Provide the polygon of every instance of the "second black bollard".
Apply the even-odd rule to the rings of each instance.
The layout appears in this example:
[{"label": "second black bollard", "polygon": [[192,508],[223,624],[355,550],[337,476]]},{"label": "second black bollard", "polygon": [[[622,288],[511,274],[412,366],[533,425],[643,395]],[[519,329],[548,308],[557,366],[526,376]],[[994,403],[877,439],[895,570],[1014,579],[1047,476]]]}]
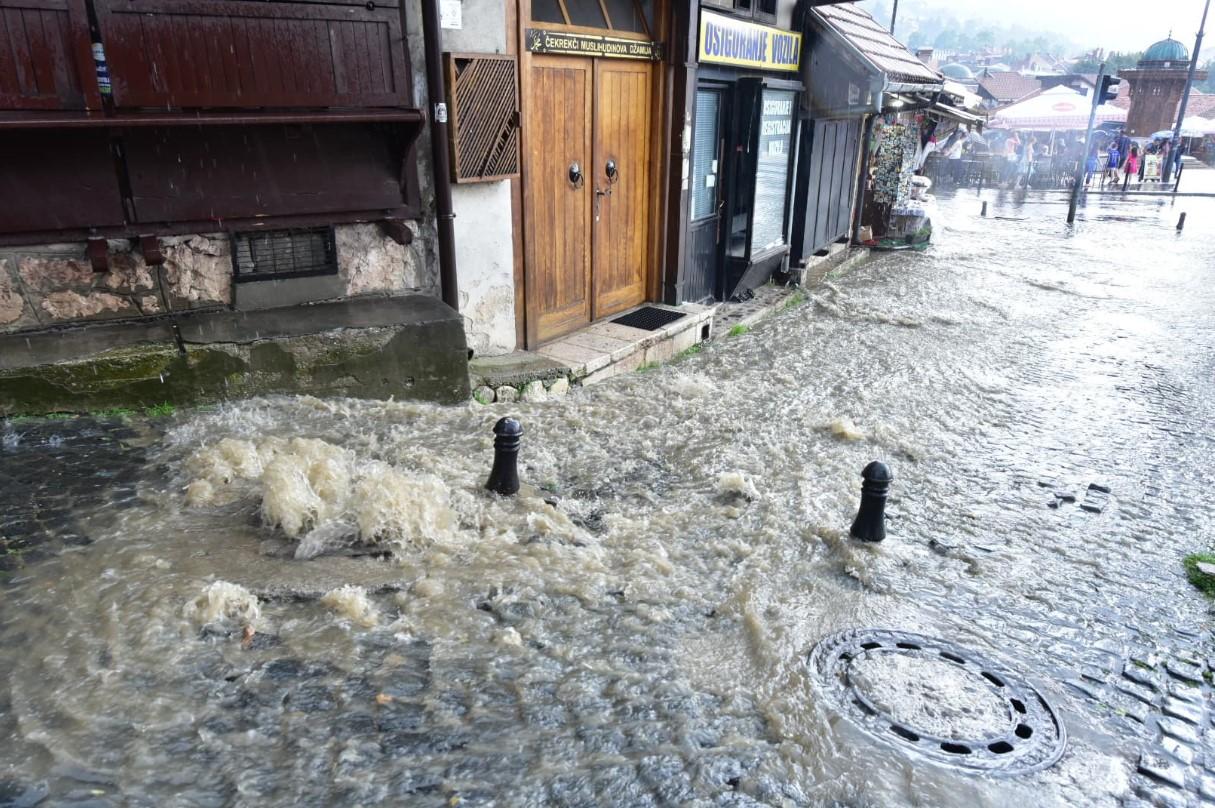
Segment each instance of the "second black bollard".
[{"label": "second black bollard", "polygon": [[1184,212],[1182,212],[1177,223],[1176,227],[1177,231],[1182,231],[1185,225],[1187,214]]},{"label": "second black bollard", "polygon": [[513,418],[502,418],[494,426],[495,439],[494,443],[495,453],[491,473],[485,487],[503,496],[511,496],[517,493],[520,487],[517,466],[518,452],[523,432],[520,422]]},{"label": "second black bollard", "polygon": [[860,506],[850,531],[852,537],[863,541],[878,542],[885,540],[885,506],[890,486],[894,478],[888,466],[880,462],[876,461],[866,466],[862,473],[863,482]]},{"label": "second black bollard", "polygon": [[981,216],[986,217],[988,213],[988,202],[984,201],[982,204]]}]

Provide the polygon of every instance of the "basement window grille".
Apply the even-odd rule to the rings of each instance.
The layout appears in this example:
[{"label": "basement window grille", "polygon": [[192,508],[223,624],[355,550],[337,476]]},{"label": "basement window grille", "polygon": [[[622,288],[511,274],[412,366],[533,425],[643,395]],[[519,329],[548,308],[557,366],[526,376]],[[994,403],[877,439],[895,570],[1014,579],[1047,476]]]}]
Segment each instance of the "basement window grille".
[{"label": "basement window grille", "polygon": [[308,228],[238,233],[232,235],[232,249],[236,282],[246,282],[334,274],[338,271],[334,230],[332,227]]}]

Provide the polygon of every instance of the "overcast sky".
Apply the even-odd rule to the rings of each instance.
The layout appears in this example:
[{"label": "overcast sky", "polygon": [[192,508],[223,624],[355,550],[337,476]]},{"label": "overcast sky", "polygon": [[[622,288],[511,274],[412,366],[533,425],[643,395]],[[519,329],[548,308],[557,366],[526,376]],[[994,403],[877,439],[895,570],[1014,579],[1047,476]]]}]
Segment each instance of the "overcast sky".
[{"label": "overcast sky", "polygon": [[[988,0],[900,0],[900,17],[903,9],[944,8],[956,14],[960,19],[981,18],[995,22],[1018,23],[1028,28],[1057,31],[1088,47],[1104,47],[1108,50],[1137,51],[1166,36],[1172,28],[1174,37],[1192,48],[1203,11],[1204,0],[1088,0],[1015,0],[1011,2],[992,2]],[[1204,53],[1215,42],[1215,10],[1213,8],[1204,41]]]}]

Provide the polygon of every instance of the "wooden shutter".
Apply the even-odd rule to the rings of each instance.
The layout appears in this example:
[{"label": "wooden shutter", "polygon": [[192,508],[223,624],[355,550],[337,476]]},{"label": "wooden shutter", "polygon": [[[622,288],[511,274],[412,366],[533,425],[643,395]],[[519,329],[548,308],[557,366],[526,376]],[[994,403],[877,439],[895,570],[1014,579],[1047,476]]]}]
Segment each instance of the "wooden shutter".
[{"label": "wooden shutter", "polygon": [[518,177],[520,169],[519,140],[520,118],[517,84],[517,64],[515,56],[494,54],[458,54],[448,53],[444,55],[448,97],[452,180],[457,183],[480,182]]}]

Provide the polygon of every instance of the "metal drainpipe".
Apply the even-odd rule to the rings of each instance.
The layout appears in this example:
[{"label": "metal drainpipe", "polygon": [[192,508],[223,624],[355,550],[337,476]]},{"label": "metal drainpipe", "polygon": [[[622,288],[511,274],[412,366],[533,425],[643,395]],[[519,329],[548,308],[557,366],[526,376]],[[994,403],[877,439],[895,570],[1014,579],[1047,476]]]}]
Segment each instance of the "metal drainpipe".
[{"label": "metal drainpipe", "polygon": [[440,268],[440,287],[443,302],[454,310],[459,311],[459,300],[454,241],[454,215],[452,204],[448,144],[446,96],[441,63],[442,41],[438,0],[421,0],[422,22],[428,95],[430,102],[430,134],[436,210],[436,220]]}]

